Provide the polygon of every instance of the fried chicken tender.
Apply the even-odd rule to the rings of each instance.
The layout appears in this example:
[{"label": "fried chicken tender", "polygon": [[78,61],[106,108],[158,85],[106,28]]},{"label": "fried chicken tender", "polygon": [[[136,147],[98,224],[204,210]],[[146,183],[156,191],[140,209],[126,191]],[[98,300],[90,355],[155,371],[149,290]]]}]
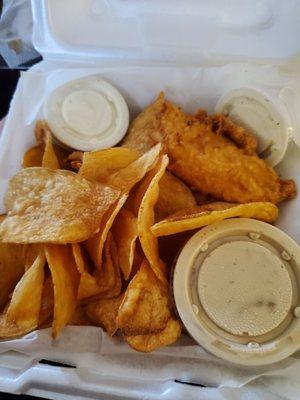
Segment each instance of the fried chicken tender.
[{"label": "fried chicken tender", "polygon": [[175,175],[189,185],[192,189],[219,200],[236,203],[243,203],[265,201],[275,203],[294,197],[296,193],[296,187],[293,180],[281,180],[273,168],[272,168],[256,154],[256,140],[243,128],[236,125],[229,119],[221,115],[209,116],[201,109],[196,115],[186,115],[180,108],[165,100],[164,95],[160,94],[157,100],[140,114],[133,122],[125,139],[123,145],[144,152],[158,142],[162,142],[164,151],[168,154],[170,160],[168,168]]}]

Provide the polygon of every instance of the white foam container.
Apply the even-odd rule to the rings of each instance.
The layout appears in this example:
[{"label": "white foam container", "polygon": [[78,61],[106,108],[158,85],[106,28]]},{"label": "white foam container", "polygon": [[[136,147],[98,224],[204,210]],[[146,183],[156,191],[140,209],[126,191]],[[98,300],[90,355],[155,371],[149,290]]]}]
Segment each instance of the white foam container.
[{"label": "white foam container", "polygon": [[[160,90],[165,90],[167,97],[181,105],[188,112],[202,106],[212,112],[224,89],[224,82],[242,80],[245,76],[257,77],[270,85],[276,84],[278,74],[289,82],[299,79],[300,69],[297,55],[300,49],[299,32],[300,1],[296,0],[190,0],[184,1],[153,0],[148,2],[137,0],[32,0],[34,24],[33,43],[45,59],[22,75],[16,90],[0,143],[0,207],[3,211],[2,198],[9,178],[20,169],[23,151],[34,143],[33,128],[35,120],[42,116],[42,106],[47,94],[67,81],[96,73],[116,86],[125,97],[132,116],[148,104]],[[61,342],[49,344],[47,333],[39,333],[47,345],[31,352],[26,351],[26,342],[0,343],[0,389],[7,392],[31,394],[57,399],[96,398],[123,399],[229,399],[235,397],[277,399],[289,392],[292,398],[298,398],[300,389],[294,371],[300,371],[298,356],[290,357],[285,363],[263,370],[250,371],[234,367],[206,353],[192,342],[185,338],[173,347],[163,349],[150,355],[137,354],[129,351],[125,345],[115,345],[116,356],[112,357],[108,355],[112,345],[96,327],[96,335],[92,342],[95,349],[85,349],[84,353],[78,353],[73,339],[80,341],[81,336],[68,338],[68,327],[63,338],[72,348],[60,352]],[[277,225],[299,243],[300,221],[295,215],[300,215],[299,198],[280,206],[282,212]],[[300,151],[294,144],[290,144],[285,158],[276,169],[284,176],[294,178],[300,188]],[[39,363],[41,358],[72,364],[75,368],[58,367]],[[276,375],[285,376],[285,384],[269,380]],[[177,381],[204,384],[207,388],[182,384]],[[244,386],[259,376],[260,382]],[[100,353],[94,339],[99,339]],[[26,341],[31,344],[35,334]]]}]

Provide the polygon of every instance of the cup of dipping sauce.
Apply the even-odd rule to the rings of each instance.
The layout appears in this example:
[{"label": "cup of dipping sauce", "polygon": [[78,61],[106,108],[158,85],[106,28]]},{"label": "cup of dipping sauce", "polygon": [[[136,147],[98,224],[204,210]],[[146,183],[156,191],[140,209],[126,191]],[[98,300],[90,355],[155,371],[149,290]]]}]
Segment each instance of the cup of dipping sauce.
[{"label": "cup of dipping sauce", "polygon": [[258,87],[254,88],[246,87],[232,89],[226,93],[218,100],[215,111],[231,118],[236,124],[240,125],[256,137],[258,144],[257,151],[260,157],[264,159],[270,166],[276,166],[283,158],[286,153],[289,143],[292,139],[299,147],[300,143],[300,119],[298,110],[300,105],[300,93],[292,88],[286,87],[277,90],[268,88]]},{"label": "cup of dipping sauce", "polygon": [[44,116],[56,140],[62,145],[68,148],[85,151],[89,151],[111,147],[115,145],[122,140],[127,130],[129,122],[129,114],[127,105],[121,93],[113,86],[99,77],[94,75],[71,81],[53,91],[46,100],[44,104]]},{"label": "cup of dipping sauce", "polygon": [[173,294],[178,313],[187,331],[206,350],[223,359],[240,365],[255,366],[271,364],[287,357],[300,348],[300,248],[297,243],[281,230],[267,223],[247,218],[233,218],[203,228],[192,237],[183,248],[177,260],[173,275]]}]

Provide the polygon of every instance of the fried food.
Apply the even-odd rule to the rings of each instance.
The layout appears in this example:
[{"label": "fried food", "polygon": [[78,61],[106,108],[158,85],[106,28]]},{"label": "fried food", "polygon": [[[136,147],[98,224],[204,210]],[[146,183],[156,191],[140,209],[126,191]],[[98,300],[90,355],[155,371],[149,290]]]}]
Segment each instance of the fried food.
[{"label": "fried food", "polygon": [[153,272],[147,261],[144,261],[139,270],[129,284],[123,301],[119,309],[117,320],[117,326],[121,329],[123,334],[128,335],[152,334],[164,330],[171,316],[171,305],[167,286],[162,283]]},{"label": "fried food", "polygon": [[154,212],[154,208],[159,196],[159,182],[164,173],[168,163],[168,156],[162,155],[156,165],[145,177],[139,186],[135,194],[133,202],[135,205],[135,209],[138,209],[137,221],[138,233],[142,249],[154,272],[161,281],[166,282],[167,271],[166,270],[166,266],[160,258],[158,250],[158,243],[157,239],[153,234],[150,229],[153,224],[155,219]]},{"label": "fried food", "polygon": [[124,297],[124,293],[122,293],[117,297],[101,299],[86,306],[86,312],[88,316],[96,325],[102,327],[111,337],[115,334],[118,328],[117,326],[116,319],[120,305]]},{"label": "fried food", "polygon": [[35,167],[22,170],[10,180],[9,186],[5,198],[5,204],[9,213],[0,226],[0,234],[3,242],[22,243],[69,243],[81,241],[87,239],[99,231],[101,219],[111,204],[115,202],[119,195],[119,191],[98,183],[89,181],[69,171]]},{"label": "fried food", "polygon": [[116,203],[111,206],[104,215],[101,221],[100,225],[99,232],[84,242],[84,246],[86,249],[90,257],[96,266],[100,271],[102,262],[102,255],[104,244],[107,238],[108,233],[111,228],[116,217],[119,212],[123,206],[127,198],[127,194],[123,194]]},{"label": "fried food", "polygon": [[118,259],[120,268],[123,274],[124,279],[128,280],[132,270],[133,264],[136,245],[136,241],[138,236],[137,222],[137,218],[129,211],[125,209],[121,209],[119,213],[116,218],[112,228],[117,247]]},{"label": "fried food", "polygon": [[25,273],[15,288],[9,305],[6,314],[7,321],[16,325],[21,329],[27,331],[36,328],[39,322],[39,315],[40,311],[44,278],[45,256],[43,251],[40,252],[30,268]]},{"label": "fried food", "polygon": [[177,178],[172,174],[166,171],[160,180],[159,185],[159,196],[157,201],[155,205],[155,213],[161,218],[174,213],[182,209],[190,207],[196,206],[196,201],[191,191],[181,180]]},{"label": "fried food", "polygon": [[173,319],[169,319],[166,326],[163,330],[153,334],[137,335],[124,335],[124,338],[129,345],[134,349],[141,352],[150,352],[155,350],[160,347],[169,345],[175,343],[179,339],[181,332],[181,326],[179,321]]},{"label": "fried food", "polygon": [[164,151],[168,154],[170,161],[168,169],[192,188],[206,195],[212,195],[215,199],[238,203],[260,202],[264,201],[275,203],[294,197],[296,192],[295,182],[288,180],[281,180],[274,170],[254,152],[256,145],[251,135],[224,117],[217,116],[213,117],[203,116],[203,112],[196,115],[186,115],[180,108],[165,100],[161,93],[157,100],[139,115],[132,124],[127,137],[123,142],[124,146],[143,152],[155,143],[162,142]]},{"label": "fried food", "polygon": [[196,229],[230,218],[236,217],[253,218],[271,223],[277,219],[278,215],[278,208],[273,203],[261,202],[256,202],[244,204],[236,204],[219,202],[208,204],[180,211],[155,224],[151,228],[152,233],[156,236],[164,236],[179,233],[190,230]]},{"label": "fried food", "polygon": [[139,157],[139,154],[134,150],[123,147],[114,147],[116,148],[111,148],[97,151],[87,152],[83,154],[82,163],[78,173],[86,179],[100,182],[107,183],[108,179],[115,173],[126,167],[133,162]]},{"label": "fried food", "polygon": [[79,275],[72,253],[71,247],[68,245],[55,245],[46,245],[45,248],[46,259],[50,269],[53,282],[54,292],[54,317],[52,327],[52,335],[55,339],[59,333],[70,320],[75,310],[77,302],[77,296],[79,281]]},{"label": "fried food", "polygon": [[22,245],[9,244],[5,243],[0,243],[0,312],[9,300],[9,296],[22,276],[24,272],[23,247]]}]

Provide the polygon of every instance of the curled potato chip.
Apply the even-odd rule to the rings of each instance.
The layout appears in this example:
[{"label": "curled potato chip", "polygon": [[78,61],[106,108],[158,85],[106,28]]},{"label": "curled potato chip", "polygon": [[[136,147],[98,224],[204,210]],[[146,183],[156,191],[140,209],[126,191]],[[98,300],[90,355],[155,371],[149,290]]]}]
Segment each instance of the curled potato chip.
[{"label": "curled potato chip", "polygon": [[158,160],[159,154],[161,150],[161,144],[157,144],[157,145],[131,163],[126,167],[121,169],[110,176],[107,182],[110,185],[119,189],[124,193],[128,194],[135,184],[139,182],[145,175],[148,171],[152,169]]},{"label": "curled potato chip", "polygon": [[72,249],[73,255],[78,271],[80,274],[80,279],[78,291],[78,301],[95,295],[99,293],[100,289],[95,278],[91,273],[91,267],[89,262],[80,244],[76,243],[72,243]]},{"label": "curled potato chip", "polygon": [[[104,249],[104,256],[103,269],[95,271],[95,277],[99,286],[101,287],[101,291],[97,297],[100,298],[109,298],[114,297],[119,295],[121,291],[122,283],[118,261],[117,248],[112,234],[109,233]],[[109,275],[110,279],[107,279]]]},{"label": "curled potato chip", "polygon": [[40,166],[47,167],[53,169],[57,169],[63,166],[65,160],[69,152],[63,148],[55,143],[52,142],[52,133],[46,121],[44,120],[40,120],[36,122],[35,130],[35,134],[36,140],[39,146],[38,146],[42,152],[42,160],[41,164],[35,166]]},{"label": "curled potato chip", "polygon": [[60,165],[56,155],[53,147],[51,135],[49,131],[47,131],[45,139],[45,147],[42,162],[42,167],[44,167],[52,169],[59,169]]},{"label": "curled potato chip", "polygon": [[93,275],[87,271],[86,263],[84,263],[84,270],[81,274],[78,295],[78,299],[81,300],[93,298],[107,298],[116,296],[121,292],[121,283],[122,285],[117,257],[117,252],[113,238],[111,233],[109,231],[104,246],[104,252],[103,263],[101,269],[95,271]]},{"label": "curled potato chip", "polygon": [[90,180],[104,183],[108,181],[109,177],[121,169],[127,167],[131,163],[135,161],[138,157],[138,153],[134,150],[128,149],[124,147],[114,147],[116,148],[111,148],[97,151],[93,151],[84,153],[82,163],[78,173],[85,178]]},{"label": "curled potato chip", "polygon": [[44,278],[45,257],[44,252],[41,251],[32,265],[23,276],[15,288],[8,308],[6,314],[7,321],[18,326],[18,327],[26,332],[33,329],[38,326]]},{"label": "curled potato chip", "polygon": [[42,247],[41,244],[29,244],[23,246],[23,254],[25,271],[26,271],[30,268],[34,261],[37,257],[40,252]]},{"label": "curled potato chip", "polygon": [[26,151],[23,157],[22,166],[24,168],[33,167],[37,167],[42,166],[43,155],[44,153],[43,149],[39,146],[36,146],[31,148]]},{"label": "curled potato chip", "polygon": [[44,282],[42,294],[41,304],[39,316],[39,324],[38,322],[39,327],[43,327],[53,318],[54,306],[54,290],[52,278],[51,276],[48,276],[45,280]]},{"label": "curled potato chip", "polygon": [[114,222],[113,227],[113,233],[114,237],[117,247],[118,257],[120,269],[121,269],[125,280],[129,278],[132,269],[133,263],[136,244],[136,240],[138,235],[137,226],[137,218],[129,211],[125,209],[121,209]]},{"label": "curled potato chip", "polygon": [[111,228],[116,217],[119,212],[127,199],[127,195],[121,195],[118,201],[110,207],[104,215],[101,221],[99,232],[83,243],[90,257],[98,269],[101,269],[102,261],[102,254],[105,241],[107,237],[108,233]]},{"label": "curled potato chip", "polygon": [[127,343],[134,349],[141,352],[150,352],[155,350],[160,347],[169,345],[175,342],[179,339],[181,332],[181,326],[179,322],[173,319],[169,319],[166,326],[163,330],[153,334],[139,335],[125,335],[124,337]]},{"label": "curled potato chip", "polygon": [[163,330],[166,326],[168,321],[171,317],[170,307],[170,300],[167,287],[160,281],[151,268],[145,259],[139,270],[129,284],[125,293],[124,299],[119,309],[117,320],[117,325],[122,331],[124,335],[137,335],[154,333]]},{"label": "curled potato chip", "polygon": [[110,206],[115,202],[119,195],[117,190],[95,182],[91,182],[69,171],[35,167],[22,170],[10,180],[9,187],[5,197],[5,204],[9,212],[7,216],[0,226],[0,234],[3,242],[24,243],[68,243],[82,241],[99,231],[100,222],[103,216]]},{"label": "curled potato chip", "polygon": [[155,213],[162,217],[172,214],[182,209],[196,206],[196,201],[191,191],[181,180],[170,173],[166,171],[161,178],[159,184],[159,196],[156,204],[155,205]]},{"label": "curled potato chip", "polygon": [[103,328],[110,336],[114,335],[118,328],[116,323],[116,319],[120,305],[124,297],[124,293],[122,293],[117,297],[101,299],[95,302],[88,304],[86,307],[87,314],[94,324]]},{"label": "curled potato chip", "polygon": [[160,259],[158,249],[158,243],[157,239],[153,234],[150,229],[154,222],[154,207],[159,195],[159,182],[166,169],[168,162],[168,157],[164,154],[155,166],[147,175],[141,183],[135,194],[135,203],[139,204],[138,213],[138,234],[143,251],[153,270],[160,280],[166,283],[166,267],[162,260]]},{"label": "curled potato chip", "polygon": [[228,218],[238,217],[253,218],[268,222],[274,222],[278,216],[278,208],[273,203],[263,202],[258,202],[242,204],[235,204],[219,202],[216,202],[181,211],[157,223],[151,227],[152,233],[156,236],[165,236],[198,228],[218,222]]},{"label": "curled potato chip", "polygon": [[5,305],[9,301],[9,296],[22,276],[24,272],[23,251],[23,246],[19,245],[3,243],[0,242],[0,311]]},{"label": "curled potato chip", "polygon": [[45,251],[46,257],[52,277],[54,289],[54,316],[52,328],[52,335],[55,339],[59,333],[69,321],[74,312],[77,302],[77,296],[79,281],[79,276],[70,246],[66,245],[45,245]]}]

